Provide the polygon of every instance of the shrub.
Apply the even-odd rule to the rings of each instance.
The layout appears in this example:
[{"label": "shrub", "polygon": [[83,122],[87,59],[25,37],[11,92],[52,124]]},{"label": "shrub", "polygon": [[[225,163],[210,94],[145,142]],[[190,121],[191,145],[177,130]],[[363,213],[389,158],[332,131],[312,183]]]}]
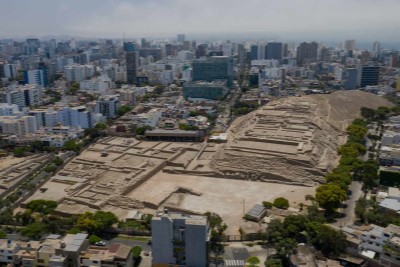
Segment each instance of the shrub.
[{"label": "shrub", "polygon": [[287,209],[289,206],[289,201],[286,199],[282,197],[278,197],[280,198],[276,198],[273,203],[273,206],[277,208],[283,209]]}]

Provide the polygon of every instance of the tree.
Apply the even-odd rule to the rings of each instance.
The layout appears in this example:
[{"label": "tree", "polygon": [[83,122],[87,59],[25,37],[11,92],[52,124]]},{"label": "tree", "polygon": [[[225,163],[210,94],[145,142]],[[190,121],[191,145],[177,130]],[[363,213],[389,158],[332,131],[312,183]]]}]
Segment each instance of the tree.
[{"label": "tree", "polygon": [[94,244],[101,241],[102,239],[99,237],[95,235],[90,235],[88,239],[90,244]]},{"label": "tree", "polygon": [[80,215],[75,226],[81,230],[86,231],[90,234],[93,234],[100,229],[100,225],[94,218],[93,213],[89,212],[83,213],[85,214]]},{"label": "tree", "polygon": [[181,123],[178,124],[180,130],[188,131],[192,131],[200,129],[196,126],[192,126],[187,124]]},{"label": "tree", "polygon": [[271,209],[273,206],[273,204],[272,203],[267,201],[263,201],[263,203],[262,203],[265,208],[267,209]]},{"label": "tree", "polygon": [[347,127],[348,139],[349,142],[360,143],[366,134],[368,130],[367,128],[362,126],[358,125],[351,124],[351,125]]},{"label": "tree", "polygon": [[103,130],[107,129],[107,124],[103,122],[99,122],[93,127],[98,130]]},{"label": "tree", "polygon": [[58,205],[59,204],[55,201],[38,199],[39,200],[34,200],[30,201],[27,205],[27,208],[33,212],[37,212],[43,215],[46,215],[50,213],[56,209]]},{"label": "tree", "polygon": [[283,209],[287,209],[289,206],[289,201],[286,199],[282,197],[278,197],[280,198],[276,198],[273,203],[273,206],[277,208]]},{"label": "tree", "polygon": [[275,248],[277,252],[277,256],[284,262],[288,262],[289,257],[294,253],[297,246],[297,242],[294,240],[290,238],[286,238],[282,240],[275,244]]},{"label": "tree", "polygon": [[53,173],[57,170],[57,166],[54,164],[50,164],[44,168],[44,171],[48,173]]},{"label": "tree", "polygon": [[341,201],[345,201],[347,197],[347,193],[338,185],[334,184],[326,184],[319,186],[316,190],[316,199],[318,203],[321,207],[325,209],[327,215],[332,214],[336,208],[340,205]]},{"label": "tree", "polygon": [[141,246],[134,246],[132,249],[133,258],[135,259],[140,257],[142,250]]},{"label": "tree", "polygon": [[250,257],[246,259],[246,266],[251,267],[255,267],[259,266],[260,260],[259,261],[258,257],[252,256],[254,257]]},{"label": "tree", "polygon": [[128,105],[124,105],[119,107],[117,112],[119,116],[121,116],[127,113],[133,109],[133,107]]},{"label": "tree", "polygon": [[217,260],[224,252],[224,247],[222,243],[221,245],[221,239],[224,232],[227,228],[227,226],[223,221],[221,217],[217,214],[216,213],[206,212],[204,215],[206,216],[211,230],[211,236],[209,244],[209,250],[214,256]]},{"label": "tree", "polygon": [[270,258],[266,260],[265,265],[267,267],[283,267],[282,260],[277,258]]},{"label": "tree", "polygon": [[301,242],[305,241],[301,239],[305,239],[303,237],[302,232],[306,230],[309,220],[306,216],[300,215],[290,215],[285,218],[284,223],[284,228],[286,229],[288,236],[294,238],[300,242]]},{"label": "tree", "polygon": [[28,237],[32,239],[37,239],[41,238],[44,234],[49,233],[45,224],[41,222],[36,222],[34,223],[33,223],[24,228],[20,231],[22,235]]},{"label": "tree", "polygon": [[135,133],[136,131],[136,135],[144,135],[147,130],[151,130],[152,128],[152,127],[148,125],[144,125],[144,126],[136,128]]},{"label": "tree", "polygon": [[287,236],[286,230],[284,227],[283,223],[278,219],[273,219],[268,225],[268,226],[266,230],[266,235],[268,243],[273,245],[276,244],[282,240]]},{"label": "tree", "polygon": [[368,204],[366,199],[362,197],[356,202],[355,213],[356,215],[360,220],[363,224],[366,220],[366,216],[367,208]]},{"label": "tree", "polygon": [[75,152],[79,152],[81,148],[81,145],[77,144],[75,140],[70,140],[66,142],[65,143],[63,147],[64,150],[75,151]]},{"label": "tree", "polygon": [[96,211],[93,217],[100,225],[99,225],[101,229],[104,229],[110,227],[118,222],[118,217],[117,219],[116,215],[111,212],[100,211]]},{"label": "tree", "polygon": [[317,231],[317,235],[314,244],[325,256],[332,257],[336,257],[340,255],[340,253],[345,252],[346,248],[346,235],[339,230],[336,230],[331,227],[327,225],[321,225]]},{"label": "tree", "polygon": [[58,156],[57,155],[53,161],[53,162],[56,166],[60,166],[65,162]]},{"label": "tree", "polygon": [[361,110],[361,114],[365,119],[369,120],[373,120],[375,117],[375,110],[365,107],[362,107]]},{"label": "tree", "polygon": [[22,147],[18,147],[13,150],[13,155],[16,157],[22,157],[26,156],[26,152],[28,152],[32,150],[33,149],[29,146],[26,146]]},{"label": "tree", "polygon": [[6,231],[5,233],[4,231],[0,229],[0,239],[6,239],[7,237]]}]

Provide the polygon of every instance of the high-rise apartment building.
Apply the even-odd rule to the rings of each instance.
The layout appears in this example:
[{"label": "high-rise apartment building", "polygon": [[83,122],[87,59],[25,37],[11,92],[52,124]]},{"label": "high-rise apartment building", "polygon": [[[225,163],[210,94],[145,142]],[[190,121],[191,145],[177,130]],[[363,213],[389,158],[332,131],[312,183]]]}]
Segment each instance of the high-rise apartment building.
[{"label": "high-rise apartment building", "polygon": [[252,60],[258,60],[258,45],[251,45],[250,49],[251,59]]},{"label": "high-rise apartment building", "polygon": [[136,84],[137,70],[139,63],[139,56],[138,52],[127,52],[125,55],[126,63],[127,79],[127,83],[130,84]]},{"label": "high-rise apartment building", "polygon": [[200,216],[186,215],[179,213],[171,213],[166,211],[163,213],[159,214],[152,219],[152,240],[153,262],[153,266],[169,266],[174,265],[196,267],[202,267],[207,266],[207,243],[209,239],[209,229],[206,216]]},{"label": "high-rise apartment building", "polygon": [[185,41],[185,34],[178,34],[177,37],[177,41],[178,43],[182,43],[182,45]]},{"label": "high-rise apartment building", "polygon": [[48,82],[48,76],[47,69],[38,69],[36,70],[28,70],[24,72],[24,74],[25,82],[28,84],[35,84],[43,87],[47,87],[49,83]]},{"label": "high-rise apartment building", "polygon": [[118,109],[120,105],[120,102],[118,96],[114,95],[107,95],[103,96],[100,96],[97,101],[96,106],[96,113],[100,113],[101,114],[107,118],[113,118],[117,116],[118,114]]},{"label": "high-rise apartment building", "polygon": [[206,81],[210,82],[214,80],[227,80],[227,85],[230,89],[233,84],[233,60],[231,57],[221,56],[216,56],[211,58],[194,60],[192,65],[193,69],[193,81]]},{"label": "high-rise apartment building", "polygon": [[270,59],[281,60],[283,55],[283,44],[279,42],[269,42],[265,47],[265,59]]},{"label": "high-rise apartment building", "polygon": [[344,49],[347,50],[355,50],[356,46],[356,41],[354,40],[345,40],[344,45]]},{"label": "high-rise apartment building", "polygon": [[305,64],[312,63],[317,61],[318,49],[318,44],[315,42],[308,43],[304,42],[297,47],[297,63],[300,65]]},{"label": "high-rise apartment building", "polygon": [[0,103],[4,103],[13,104],[17,105],[21,110],[25,107],[30,107],[38,105],[41,103],[41,90],[36,86],[38,85],[23,85],[25,86],[20,86],[13,88],[11,88],[2,92],[0,92]]}]

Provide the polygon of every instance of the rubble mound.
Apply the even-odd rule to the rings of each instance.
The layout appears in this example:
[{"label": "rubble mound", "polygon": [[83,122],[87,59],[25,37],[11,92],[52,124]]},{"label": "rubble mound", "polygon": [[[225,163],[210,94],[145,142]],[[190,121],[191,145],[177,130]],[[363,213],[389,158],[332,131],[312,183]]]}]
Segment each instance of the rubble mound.
[{"label": "rubble mound", "polygon": [[355,118],[359,117],[361,107],[377,108],[381,106],[393,106],[390,102],[379,96],[359,91],[339,91],[331,94],[294,97],[275,100],[253,112],[236,120],[228,130],[228,140],[225,146],[216,153],[211,163],[211,168],[220,173],[222,177],[241,179],[313,186],[324,181],[325,174],[337,165],[339,158],[337,151],[338,147],[346,142],[346,128]]}]

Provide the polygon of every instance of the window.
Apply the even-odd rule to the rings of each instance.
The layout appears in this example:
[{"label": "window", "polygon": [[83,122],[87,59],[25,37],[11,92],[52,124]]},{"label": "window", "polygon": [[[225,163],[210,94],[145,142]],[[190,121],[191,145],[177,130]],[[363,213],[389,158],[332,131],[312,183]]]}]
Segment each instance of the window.
[{"label": "window", "polygon": [[371,235],[370,238],[372,239],[376,239],[376,237]]},{"label": "window", "polygon": [[389,234],[384,233],[385,238],[386,237],[389,237]]},{"label": "window", "polygon": [[372,245],[374,243],[370,241],[368,243]]},{"label": "window", "polygon": [[37,262],[40,263],[44,263],[44,260],[42,259],[38,259]]},{"label": "window", "polygon": [[391,254],[386,252],[384,254],[389,257],[391,257]]},{"label": "window", "polygon": [[98,261],[93,261],[94,264],[98,264]]},{"label": "window", "polygon": [[376,243],[376,246],[382,246],[378,243]]},{"label": "window", "polygon": [[14,258],[12,256],[8,256],[7,258],[8,260],[12,260]]}]

